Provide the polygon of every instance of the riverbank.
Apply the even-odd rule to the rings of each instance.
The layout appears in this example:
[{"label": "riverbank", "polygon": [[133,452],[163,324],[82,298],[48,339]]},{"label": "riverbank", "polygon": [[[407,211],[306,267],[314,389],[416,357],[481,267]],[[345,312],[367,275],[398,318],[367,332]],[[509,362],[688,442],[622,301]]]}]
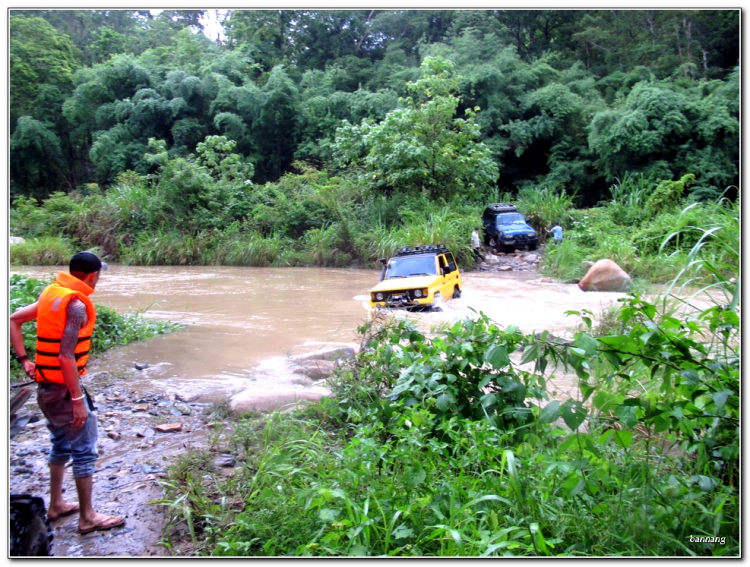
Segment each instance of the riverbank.
[{"label": "riverbank", "polygon": [[[97,410],[99,433],[98,449],[100,454],[94,475],[94,504],[97,511],[107,514],[126,516],[124,528],[82,535],[77,532],[78,515],[74,514],[51,522],[54,531],[53,552],[56,557],[124,556],[131,557],[166,555],[167,551],[160,541],[166,518],[163,508],[153,502],[163,498],[163,489],[160,484],[167,476],[167,469],[177,455],[192,449],[209,449],[212,438],[221,436],[226,425],[212,416],[215,404],[197,402],[193,398],[176,395],[162,395],[130,388],[130,377],[138,371],[133,368],[118,373],[102,372],[94,373],[84,379],[84,383],[94,400]],[[10,440],[10,493],[39,495],[49,502],[49,471],[46,460],[50,448],[49,435],[44,418],[36,403],[36,387],[31,384],[32,396],[18,413],[21,430]],[[68,467],[63,485],[67,500],[76,501],[76,491],[72,473]],[[234,460],[225,458],[218,470],[232,472]],[[18,390],[14,388],[10,392],[12,397]]]}]

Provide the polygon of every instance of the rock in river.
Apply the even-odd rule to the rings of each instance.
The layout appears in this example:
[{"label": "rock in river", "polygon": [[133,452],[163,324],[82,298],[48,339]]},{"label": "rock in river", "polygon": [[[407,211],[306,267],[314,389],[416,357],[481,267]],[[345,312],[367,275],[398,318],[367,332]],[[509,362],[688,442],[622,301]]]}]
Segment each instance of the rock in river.
[{"label": "rock in river", "polygon": [[311,360],[293,371],[296,374],[302,374],[314,380],[326,378],[332,374],[335,366],[335,363],[331,361],[319,360]]},{"label": "rock in river", "polygon": [[168,424],[163,424],[155,426],[156,431],[164,433],[175,432],[180,432],[183,428],[183,423],[170,423]]},{"label": "rock in river", "polygon": [[327,388],[321,387],[311,387],[309,388],[288,391],[270,392],[260,393],[256,390],[247,390],[238,394],[231,398],[230,403],[230,407],[234,413],[239,415],[250,412],[266,412],[276,410],[288,405],[306,401],[316,401],[323,397],[327,397],[332,394]]},{"label": "rock in river", "polygon": [[301,363],[312,360],[320,360],[333,361],[341,359],[350,359],[356,357],[356,350],[352,347],[339,347],[341,348],[327,349],[313,353],[292,357],[292,362]]},{"label": "rock in river", "polygon": [[591,267],[586,275],[578,284],[579,288],[584,291],[624,291],[630,288],[632,284],[631,277],[614,262],[608,259],[603,259],[598,261]]}]

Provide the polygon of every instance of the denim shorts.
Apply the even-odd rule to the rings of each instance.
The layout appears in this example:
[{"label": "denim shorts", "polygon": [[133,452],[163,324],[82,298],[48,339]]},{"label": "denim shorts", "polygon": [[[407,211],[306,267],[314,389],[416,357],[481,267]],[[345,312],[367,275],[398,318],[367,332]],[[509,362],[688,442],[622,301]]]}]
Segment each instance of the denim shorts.
[{"label": "denim shorts", "polygon": [[74,429],[71,425],[73,417],[73,405],[69,391],[64,384],[48,383],[39,383],[37,393],[37,402],[47,420],[47,426],[51,434],[52,449],[49,455],[49,464],[54,465],[64,465],[72,457],[73,462],[72,467],[74,477],[79,478],[88,477],[94,475],[94,465],[98,455],[96,446],[98,434],[96,414],[86,408],[89,414],[84,426],[80,429]]}]

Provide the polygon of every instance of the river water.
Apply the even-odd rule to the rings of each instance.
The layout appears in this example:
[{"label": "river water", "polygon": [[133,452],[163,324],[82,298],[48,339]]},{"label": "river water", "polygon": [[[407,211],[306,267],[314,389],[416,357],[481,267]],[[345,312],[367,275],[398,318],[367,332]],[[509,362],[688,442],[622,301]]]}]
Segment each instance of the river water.
[{"label": "river water", "polygon": [[[121,313],[141,311],[145,317],[182,322],[187,327],[182,331],[112,349],[91,363],[90,371],[120,371],[143,362],[150,366],[132,378],[132,389],[197,395],[208,402],[247,389],[268,393],[305,387],[295,383],[290,357],[333,347],[359,345],[357,327],[371,318],[367,304],[369,289],[379,281],[379,271],[348,269],[223,267],[139,267],[111,265],[102,275],[92,299]],[[524,332],[547,330],[563,334],[578,323],[577,318],[564,315],[566,311],[588,309],[596,314],[625,294],[580,291],[575,284],[546,283],[534,272],[473,272],[462,274],[464,287],[462,297],[445,303],[440,312],[407,314],[399,311],[396,316],[413,318],[423,330],[483,312],[501,326],[517,325]],[[61,268],[24,267],[11,270],[49,282]]]}]

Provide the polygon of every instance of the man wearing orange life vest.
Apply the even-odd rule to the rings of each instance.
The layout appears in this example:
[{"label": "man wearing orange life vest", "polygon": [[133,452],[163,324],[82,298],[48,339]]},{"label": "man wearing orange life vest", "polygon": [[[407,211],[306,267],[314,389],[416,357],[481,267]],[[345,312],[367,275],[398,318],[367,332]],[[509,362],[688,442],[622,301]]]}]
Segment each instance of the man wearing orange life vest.
[{"label": "man wearing orange life vest", "polygon": [[[94,464],[97,457],[97,420],[91,400],[80,382],[79,376],[85,375],[92,334],[96,318],[96,310],[88,296],[93,292],[102,271],[108,268],[96,255],[88,252],[79,252],[72,257],[69,264],[70,274],[59,272],[54,283],[43,290],[38,301],[13,313],[10,317],[10,341],[27,375],[38,382],[37,401],[46,418],[51,435],[52,447],[49,457],[50,477],[50,499],[47,515],[52,520],[79,511],[79,533],[84,534],[99,530],[106,530],[124,525],[126,519],[97,513],[93,507],[92,499]],[[63,499],[62,487],[65,465],[71,457],[79,504],[67,502]],[[25,351],[22,324],[37,319],[36,362],[29,361]]]}]

